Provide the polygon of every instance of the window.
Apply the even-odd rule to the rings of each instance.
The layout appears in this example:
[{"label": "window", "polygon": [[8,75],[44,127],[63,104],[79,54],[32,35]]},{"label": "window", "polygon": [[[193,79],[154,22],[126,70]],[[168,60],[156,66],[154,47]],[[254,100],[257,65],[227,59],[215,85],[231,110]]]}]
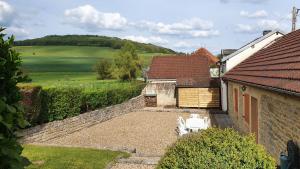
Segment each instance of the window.
[{"label": "window", "polygon": [[250,105],[250,98],[249,94],[244,94],[244,100],[243,98],[244,102],[243,106],[244,104],[244,109],[243,114],[244,112],[243,116],[246,123],[249,124],[249,119]]},{"label": "window", "polygon": [[237,119],[238,117],[238,89],[236,88],[234,88],[234,110],[237,114]]}]

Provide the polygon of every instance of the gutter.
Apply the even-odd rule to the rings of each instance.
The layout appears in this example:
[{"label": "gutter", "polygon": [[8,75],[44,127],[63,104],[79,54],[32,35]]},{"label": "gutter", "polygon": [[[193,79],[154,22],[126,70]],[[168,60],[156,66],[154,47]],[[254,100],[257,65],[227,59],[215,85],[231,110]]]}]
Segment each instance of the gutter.
[{"label": "gutter", "polygon": [[287,90],[277,88],[263,85],[256,84],[243,81],[231,79],[223,78],[221,78],[225,81],[230,81],[239,83],[247,85],[256,87],[261,88],[263,89],[277,92],[290,95],[298,97],[300,97],[300,93]]}]

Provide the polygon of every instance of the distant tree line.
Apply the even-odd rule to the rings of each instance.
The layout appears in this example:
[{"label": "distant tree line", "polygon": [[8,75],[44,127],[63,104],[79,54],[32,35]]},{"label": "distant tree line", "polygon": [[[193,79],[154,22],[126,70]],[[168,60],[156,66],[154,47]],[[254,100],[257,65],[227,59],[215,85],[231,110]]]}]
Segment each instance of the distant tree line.
[{"label": "distant tree line", "polygon": [[173,50],[151,44],[140,43],[122,39],[114,37],[110,37],[94,35],[50,35],[41,38],[31,39],[19,41],[16,41],[15,44],[17,46],[49,46],[53,45],[62,46],[90,46],[109,47],[115,49],[121,49],[125,44],[125,43],[130,41],[135,47],[138,50],[154,53],[175,53]]}]

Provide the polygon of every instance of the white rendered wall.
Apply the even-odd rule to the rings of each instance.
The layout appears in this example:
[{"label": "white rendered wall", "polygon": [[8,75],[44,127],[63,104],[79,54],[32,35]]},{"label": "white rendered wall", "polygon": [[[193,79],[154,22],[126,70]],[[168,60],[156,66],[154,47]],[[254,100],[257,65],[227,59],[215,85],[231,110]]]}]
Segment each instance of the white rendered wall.
[{"label": "white rendered wall", "polygon": [[[250,47],[247,49],[234,56],[226,61],[225,62],[225,66],[226,64],[225,72],[221,74],[223,75],[229,71],[237,65],[249,57],[263,48],[270,44],[276,39],[284,35],[280,34],[279,32],[278,34],[274,33],[274,34],[265,39],[251,47]],[[223,81],[221,81],[221,97],[222,109],[223,111],[227,111],[228,110],[227,99],[227,84]]]},{"label": "white rendered wall", "polygon": [[252,47],[249,48],[234,56],[226,61],[226,68],[225,72],[227,72],[229,71],[237,65],[252,55],[266,46],[276,39],[284,35],[280,34],[278,34],[274,33],[274,34],[267,38],[256,44]]},{"label": "white rendered wall", "polygon": [[222,79],[221,82],[221,101],[222,109],[223,111],[227,111],[228,110],[227,105],[228,101],[227,103],[227,85]]}]

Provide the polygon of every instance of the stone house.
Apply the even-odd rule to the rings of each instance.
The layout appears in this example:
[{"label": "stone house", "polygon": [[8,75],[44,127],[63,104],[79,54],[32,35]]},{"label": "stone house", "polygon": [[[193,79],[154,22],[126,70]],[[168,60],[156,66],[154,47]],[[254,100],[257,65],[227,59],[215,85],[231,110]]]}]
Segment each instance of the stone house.
[{"label": "stone house", "polygon": [[[283,36],[284,35],[282,32],[278,31],[264,31],[262,36],[256,39],[255,39],[242,47],[230,54],[221,58],[220,65],[221,72],[220,73],[222,77],[226,72],[227,72],[246,59],[258,51],[273,43],[279,38]],[[223,111],[227,111],[227,85],[221,79],[221,91],[222,109]],[[223,51],[220,53],[225,54]]]},{"label": "stone house", "polygon": [[258,143],[264,145],[274,158],[278,160],[280,153],[286,149],[287,141],[292,140],[300,145],[300,29],[282,37],[272,44],[254,54],[225,74],[223,78],[224,82],[228,85],[228,113],[235,125],[241,132],[248,133],[254,133]]},{"label": "stone house", "polygon": [[[215,63],[219,60],[213,56],[210,52],[203,48],[189,55],[161,56],[154,57],[147,73],[147,85],[145,89],[146,105],[151,106],[158,106],[199,107],[206,107],[215,106],[219,107],[219,88],[211,89],[212,85],[210,84],[212,83],[210,75],[210,65]],[[201,95],[206,96],[210,96],[205,100],[200,100],[202,99]],[[185,98],[188,94],[189,98]],[[213,101],[216,104],[212,104]]]}]

